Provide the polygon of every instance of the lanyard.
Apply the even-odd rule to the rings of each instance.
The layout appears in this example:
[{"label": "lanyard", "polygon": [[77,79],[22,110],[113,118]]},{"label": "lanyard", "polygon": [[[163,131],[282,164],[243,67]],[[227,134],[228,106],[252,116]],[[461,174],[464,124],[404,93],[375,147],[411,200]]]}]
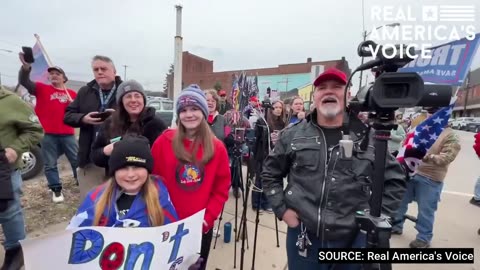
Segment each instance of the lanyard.
[{"label": "lanyard", "polygon": [[104,96],[101,89],[98,89],[100,98],[101,105],[100,108],[100,112],[101,112],[105,111],[106,107],[107,106],[115,91],[113,88],[112,89],[108,95],[106,99],[104,99]]}]

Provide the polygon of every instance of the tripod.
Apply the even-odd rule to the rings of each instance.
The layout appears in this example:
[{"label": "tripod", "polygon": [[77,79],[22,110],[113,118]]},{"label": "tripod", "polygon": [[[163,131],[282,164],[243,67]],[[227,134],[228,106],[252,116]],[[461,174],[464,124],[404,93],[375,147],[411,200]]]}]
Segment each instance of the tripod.
[{"label": "tripod", "polygon": [[[367,232],[367,248],[390,248],[389,240],[391,235],[391,225],[387,216],[381,214],[382,199],[384,188],[384,180],[388,141],[390,137],[390,131],[397,126],[393,124],[394,114],[392,110],[387,112],[378,112],[373,124],[375,130],[374,137],[375,155],[374,164],[374,173],[372,187],[372,191],[370,203],[370,211],[361,212],[357,212],[356,221],[360,229]],[[392,270],[391,263],[375,263],[373,264],[364,264],[362,269],[369,270],[377,269],[380,270]]]},{"label": "tripod", "polygon": [[[258,196],[256,214],[255,224],[254,243],[253,253],[252,264],[252,268],[250,269],[254,270],[255,268],[256,248],[258,232],[258,228],[260,220],[259,215],[260,217],[260,208],[262,203],[262,199],[263,189],[260,189],[254,185],[253,184],[252,192],[258,192],[261,194]],[[275,222],[276,238],[276,247],[278,248],[280,247],[279,243],[279,239],[278,222],[276,217],[274,217]]]},{"label": "tripod", "polygon": [[243,270],[244,261],[245,247],[245,241],[247,244],[247,249],[249,249],[248,237],[247,228],[247,219],[246,215],[247,213],[249,192],[250,188],[251,182],[254,176],[254,170],[252,170],[252,165],[253,159],[249,157],[247,164],[247,180],[245,184],[245,191],[242,195],[245,193],[243,204],[243,209],[241,218],[240,229],[235,240],[239,242],[240,235],[241,233],[242,239],[241,252],[240,265],[240,269]]},{"label": "tripod", "polygon": [[[260,208],[262,204],[263,189],[258,187],[253,183],[252,192],[252,198],[253,196],[253,192],[257,192],[258,194],[256,214],[255,224],[254,243],[252,263],[252,270],[255,269],[256,249],[257,244],[258,228],[260,220],[259,215],[260,217]],[[263,119],[265,122],[265,128],[261,126],[258,128],[262,128],[262,136],[265,131],[267,136],[266,138],[267,146],[266,153],[263,154],[267,156],[271,148],[270,141],[270,132],[267,121],[267,109],[272,105],[266,102],[264,103],[265,107],[264,117]],[[279,242],[278,222],[276,217],[274,216],[275,225],[276,233],[276,248],[280,247]],[[255,166],[255,173],[260,175],[261,171],[261,167],[263,164],[263,160],[261,161],[256,161]],[[264,135],[261,139],[265,139]]]},{"label": "tripod", "polygon": [[[245,197],[242,167],[242,156],[241,147],[242,143],[236,141],[232,149],[231,176],[232,174],[232,186],[234,190],[238,188],[242,191],[242,202],[246,201]],[[238,210],[239,202],[238,204],[239,197],[235,195],[235,224],[233,230],[235,238],[234,251],[234,268],[236,268],[237,250],[237,241],[238,243],[237,232],[241,231],[242,221],[240,224],[240,231],[238,228]],[[223,218],[225,204],[222,209],[222,213],[221,213],[217,227],[217,233],[220,228],[221,222]],[[218,237],[216,236],[213,249],[215,249]]]}]

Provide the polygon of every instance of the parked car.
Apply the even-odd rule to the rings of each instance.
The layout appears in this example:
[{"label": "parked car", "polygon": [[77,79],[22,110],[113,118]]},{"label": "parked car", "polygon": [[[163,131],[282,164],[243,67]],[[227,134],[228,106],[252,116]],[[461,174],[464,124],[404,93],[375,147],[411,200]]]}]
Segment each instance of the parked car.
[{"label": "parked car", "polygon": [[22,158],[24,164],[20,171],[21,171],[22,179],[25,181],[30,179],[36,176],[42,172],[44,166],[44,162],[42,158],[41,149],[40,145],[37,145],[30,150],[30,152],[26,152],[22,154],[21,158]]},{"label": "parked car", "polygon": [[451,123],[451,125],[453,129],[464,130],[466,129],[468,123],[472,123],[478,121],[476,118],[472,117],[461,117],[454,119]]},{"label": "parked car", "polygon": [[465,129],[466,131],[473,132],[477,133],[480,132],[480,121],[478,121],[474,122],[468,123]]},{"label": "parked car", "polygon": [[159,115],[166,125],[170,126],[173,118],[174,113],[173,110],[174,104],[173,106],[173,101],[165,98],[157,98],[147,101],[147,106],[155,108],[157,116],[158,115]]}]

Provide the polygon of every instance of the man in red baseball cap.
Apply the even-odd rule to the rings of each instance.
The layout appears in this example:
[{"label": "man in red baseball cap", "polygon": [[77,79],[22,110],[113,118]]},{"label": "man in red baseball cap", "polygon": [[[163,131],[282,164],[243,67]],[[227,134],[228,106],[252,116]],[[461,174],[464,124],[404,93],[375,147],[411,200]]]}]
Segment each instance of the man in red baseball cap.
[{"label": "man in red baseball cap", "polygon": [[[350,118],[350,137],[354,144],[351,156],[343,155],[339,143],[342,138],[342,127],[344,111],[344,101],[347,78],[346,74],[334,68],[321,73],[313,84],[315,88],[313,96],[315,108],[305,120],[288,127],[282,131],[274,149],[265,160],[261,176],[264,191],[276,216],[288,225],[286,246],[289,269],[311,270],[316,269],[333,269],[332,262],[318,261],[319,248],[358,248],[367,246],[365,234],[359,232],[355,219],[356,211],[369,208],[371,182],[373,177],[374,149],[372,134],[368,135],[369,129],[353,114]],[[405,190],[405,175],[401,166],[390,154],[386,161],[387,172],[385,174],[382,210],[385,215],[392,217],[399,207],[400,200]],[[342,265],[342,269],[355,270],[363,269],[361,264]],[[288,185],[284,190],[283,180],[286,176],[289,180]]]},{"label": "man in red baseball cap", "polygon": [[219,114],[223,115],[228,111],[232,109],[233,107],[231,103],[227,101],[227,94],[225,90],[219,90],[218,93],[220,97],[219,108]]},{"label": "man in red baseball cap", "polygon": [[337,127],[341,125],[343,120],[342,113],[344,109],[344,101],[345,89],[347,82],[347,77],[345,73],[335,68],[331,68],[319,75],[315,80],[313,84],[315,88],[313,96],[314,103],[316,104],[317,116],[317,120],[321,121],[324,125]]}]

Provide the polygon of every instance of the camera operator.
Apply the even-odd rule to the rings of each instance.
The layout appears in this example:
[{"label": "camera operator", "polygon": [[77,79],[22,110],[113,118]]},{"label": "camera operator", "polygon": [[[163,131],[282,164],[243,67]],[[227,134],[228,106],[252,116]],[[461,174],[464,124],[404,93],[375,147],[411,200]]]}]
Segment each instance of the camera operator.
[{"label": "camera operator", "polygon": [[[355,216],[357,211],[369,209],[370,189],[373,177],[374,163],[373,131],[368,129],[353,113],[350,117],[351,135],[354,145],[352,158],[339,157],[339,141],[342,137],[342,129],[345,88],[347,83],[346,74],[334,68],[323,72],[314,82],[314,99],[316,107],[307,119],[285,129],[281,134],[272,153],[266,158],[262,173],[263,187],[276,216],[288,225],[287,244],[288,269],[331,269],[331,265],[318,263],[318,248],[333,248],[362,247],[366,246],[365,234],[358,232]],[[405,175],[400,165],[391,155],[387,155],[382,211],[386,215],[392,218],[399,205],[406,186]],[[342,269],[361,269],[362,265],[342,265]],[[286,175],[290,180],[284,192],[283,179]]]},{"label": "camera operator", "polygon": [[[255,186],[260,189],[262,189],[261,174],[262,167],[264,160],[277,140],[278,140],[278,133],[286,127],[286,120],[284,103],[280,100],[279,100],[272,103],[272,108],[268,108],[267,111],[266,123],[262,117],[258,119],[255,125],[255,134],[256,138],[254,148],[253,150],[255,162]],[[252,208],[255,212],[257,208],[271,213],[272,209],[264,193],[253,190],[252,193]],[[269,148],[269,139],[271,143]]]}]

